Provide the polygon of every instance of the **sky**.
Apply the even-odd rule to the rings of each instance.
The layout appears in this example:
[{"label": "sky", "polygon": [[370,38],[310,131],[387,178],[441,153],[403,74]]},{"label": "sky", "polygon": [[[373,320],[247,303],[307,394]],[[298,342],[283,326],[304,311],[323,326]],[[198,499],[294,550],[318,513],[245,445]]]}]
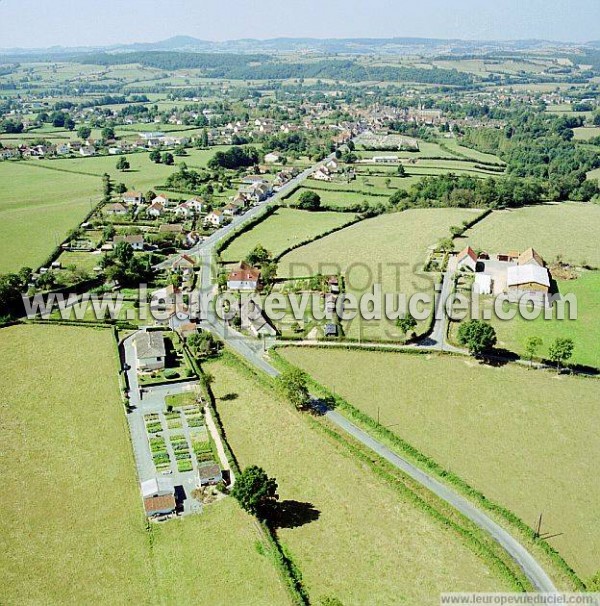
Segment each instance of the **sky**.
[{"label": "sky", "polygon": [[578,42],[600,40],[600,0],[253,0],[0,0],[0,47],[36,48],[54,46],[88,46],[157,41],[177,35],[188,35],[207,40],[229,40],[243,38],[306,37],[327,38],[360,37],[417,37],[506,40],[531,38]]}]

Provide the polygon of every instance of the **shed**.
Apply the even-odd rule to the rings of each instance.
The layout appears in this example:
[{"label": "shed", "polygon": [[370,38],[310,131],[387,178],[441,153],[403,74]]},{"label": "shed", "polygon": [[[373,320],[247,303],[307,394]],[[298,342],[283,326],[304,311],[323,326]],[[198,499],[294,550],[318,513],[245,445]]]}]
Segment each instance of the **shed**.
[{"label": "shed", "polygon": [[223,480],[222,472],[218,464],[213,461],[198,464],[198,477],[200,486],[213,485],[217,484]]}]

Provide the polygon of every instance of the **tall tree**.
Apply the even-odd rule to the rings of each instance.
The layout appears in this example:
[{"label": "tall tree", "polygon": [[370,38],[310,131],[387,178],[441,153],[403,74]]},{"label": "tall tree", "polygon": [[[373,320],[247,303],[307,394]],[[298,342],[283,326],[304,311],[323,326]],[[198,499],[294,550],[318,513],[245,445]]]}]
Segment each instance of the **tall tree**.
[{"label": "tall tree", "polygon": [[307,384],[307,375],[299,369],[291,369],[283,372],[278,379],[279,385],[286,398],[299,410],[305,409],[308,405],[310,401],[310,396]]},{"label": "tall tree", "polygon": [[236,499],[244,510],[251,514],[262,518],[266,518],[270,509],[278,499],[277,489],[278,487],[275,479],[269,477],[263,469],[257,466],[250,466],[243,471],[236,479],[232,492],[232,496]]},{"label": "tall tree", "polygon": [[574,346],[573,340],[569,338],[557,338],[549,347],[549,359],[557,365],[557,372],[560,371],[561,366],[572,357]]},{"label": "tall tree", "polygon": [[532,336],[526,339],[525,346],[525,354],[530,363],[530,367],[533,363],[533,359],[536,355],[543,343],[542,339],[536,336]]},{"label": "tall tree", "polygon": [[491,350],[497,341],[495,330],[490,324],[479,320],[470,320],[461,324],[458,331],[458,340],[460,344],[467,347],[471,355],[475,356],[479,356]]}]

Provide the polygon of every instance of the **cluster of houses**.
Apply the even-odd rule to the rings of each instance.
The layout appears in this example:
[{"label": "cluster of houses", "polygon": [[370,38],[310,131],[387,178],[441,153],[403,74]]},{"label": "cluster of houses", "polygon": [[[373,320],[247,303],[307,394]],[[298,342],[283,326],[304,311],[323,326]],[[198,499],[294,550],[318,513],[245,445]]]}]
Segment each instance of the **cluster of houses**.
[{"label": "cluster of houses", "polygon": [[535,303],[546,304],[551,287],[551,276],[544,260],[535,249],[529,248],[522,252],[516,251],[500,252],[493,256],[485,252],[477,253],[468,245],[455,258],[455,269],[475,272],[473,289],[480,294],[496,294],[507,293],[510,300],[517,300],[524,295],[528,295]]}]

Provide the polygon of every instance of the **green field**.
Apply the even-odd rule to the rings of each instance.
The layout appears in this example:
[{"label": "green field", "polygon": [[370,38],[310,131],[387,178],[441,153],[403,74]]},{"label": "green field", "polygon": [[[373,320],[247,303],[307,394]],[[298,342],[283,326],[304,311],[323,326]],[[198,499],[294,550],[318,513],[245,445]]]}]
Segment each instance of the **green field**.
[{"label": "green field", "polygon": [[595,137],[600,136],[600,127],[581,127],[573,129],[574,133],[574,138],[577,140],[587,141]]},{"label": "green field", "polygon": [[380,196],[371,194],[361,190],[362,191],[333,191],[327,187],[335,187],[335,189],[346,189],[347,184],[335,184],[335,186],[329,186],[329,184],[315,181],[305,181],[305,187],[298,188],[285,202],[292,205],[297,204],[299,200],[299,196],[306,190],[312,190],[319,194],[323,206],[343,209],[358,204],[386,204],[394,191],[390,189],[387,195]]},{"label": "green field", "polygon": [[294,528],[281,528],[277,533],[299,567],[313,603],[317,604],[323,596],[336,596],[346,605],[379,604],[431,604],[439,602],[439,591],[457,589],[499,590],[502,583],[452,533],[398,495],[362,465],[341,451],[321,433],[310,427],[309,422],[270,392],[265,390],[242,370],[223,361],[208,366],[215,379],[213,386],[217,400],[217,407],[227,432],[228,440],[242,467],[252,464],[260,465],[278,481],[280,498],[310,504],[318,511],[318,518]]},{"label": "green field", "polygon": [[[359,296],[372,290],[375,284],[381,284],[383,293],[403,293],[408,296],[417,292],[433,293],[434,274],[425,274],[422,270],[428,256],[428,248],[449,235],[449,227],[474,218],[480,211],[464,209],[415,209],[399,213],[382,215],[354,225],[284,255],[279,263],[279,275],[283,277],[303,277],[319,273],[328,274],[343,273],[346,277],[347,291]],[[397,340],[402,337],[391,321],[362,321],[359,315],[346,329],[347,337],[364,339],[390,339]]]},{"label": "green field", "polygon": [[101,156],[86,158],[74,158],[50,160],[43,160],[36,162],[41,166],[101,176],[106,172],[117,182],[124,182],[129,189],[140,190],[144,192],[150,189],[158,188],[165,183],[167,177],[177,169],[177,165],[184,162],[191,168],[205,167],[209,159],[221,148],[215,147],[208,150],[189,149],[186,156],[175,156],[175,166],[169,166],[152,162],[149,158],[149,154],[145,152],[124,154],[130,162],[131,168],[124,172],[117,170],[116,166],[119,156]]},{"label": "green field", "polygon": [[99,202],[101,195],[101,181],[98,177],[40,169],[32,162],[0,162],[0,272],[16,271],[24,266],[36,267],[43,263],[54,247],[64,239],[68,231],[77,226],[90,210],[93,205]]},{"label": "green field", "polygon": [[577,203],[560,203],[532,206],[513,210],[497,211],[466,232],[464,241],[459,240],[459,246],[468,244],[475,248],[486,250],[492,253],[509,250],[524,250],[529,247],[534,247],[549,264],[557,255],[561,255],[563,260],[578,264],[586,263],[596,267],[600,266],[600,248],[597,243],[600,236],[600,205]]},{"label": "green field", "polygon": [[[357,155],[361,158],[372,158],[373,156],[390,155],[396,155],[402,158],[421,158],[425,157],[436,158],[456,158],[456,155],[450,151],[442,148],[438,143],[418,140],[419,151],[412,152],[410,151],[396,151],[392,150],[380,151],[357,151]],[[360,150],[361,145],[357,145],[357,149]]]},{"label": "green field", "polygon": [[[498,346],[523,355],[526,341],[531,336],[538,336],[544,341],[537,354],[542,357],[547,357],[549,347],[556,338],[571,338],[575,344],[573,358],[568,362],[600,368],[600,349],[597,345],[600,341],[600,272],[584,272],[577,280],[557,280],[560,295],[573,294],[577,299],[577,320],[545,320],[542,316],[533,321],[528,321],[517,315],[513,320],[504,321],[494,318],[492,322],[497,334]],[[482,309],[486,307],[484,302]]]},{"label": "green field", "polygon": [[144,526],[134,464],[117,383],[117,360],[111,331],[31,325],[0,329],[0,359],[3,370],[0,386],[0,400],[4,402],[0,432],[2,444],[2,490],[3,514],[0,523],[3,545],[0,570],[3,599],[7,603],[103,603],[123,601],[124,596],[141,603],[151,600],[149,542]]},{"label": "green field", "polygon": [[600,570],[600,529],[597,504],[600,498],[600,485],[597,481],[597,470],[600,463],[600,443],[597,438],[597,427],[600,422],[600,384],[597,380],[564,376],[512,366],[496,368],[481,365],[472,359],[419,355],[299,348],[285,348],[280,351],[286,359],[299,366],[374,419],[379,414],[381,422],[418,449],[461,477],[489,498],[512,510],[531,526],[536,525],[539,515],[543,512],[543,532],[564,534],[549,541],[585,579]]},{"label": "green field", "polygon": [[[231,497],[205,508],[202,514],[170,522],[157,528],[153,548],[153,555],[156,572],[156,582],[164,604],[221,604],[263,606],[267,604],[286,604],[289,598],[251,517],[244,512]],[[265,555],[259,553],[259,547]]]},{"label": "green field", "polygon": [[0,425],[3,516],[0,522],[2,545],[0,560],[0,581],[3,604],[118,604],[130,602],[141,604],[171,603],[252,604],[283,603],[287,600],[276,570],[268,557],[260,555],[255,547],[260,538],[250,518],[230,500],[206,508],[204,514],[152,528],[152,538],[146,528],[125,417],[118,390],[116,353],[111,330],[31,325],[0,329],[0,361],[3,369],[0,391],[2,418]]},{"label": "green field", "polygon": [[245,232],[231,242],[221,254],[222,259],[227,262],[240,261],[258,244],[262,245],[276,257],[290,247],[328,231],[346,224],[354,219],[354,215],[336,212],[310,212],[286,208],[279,208],[270,216],[250,230]]}]

